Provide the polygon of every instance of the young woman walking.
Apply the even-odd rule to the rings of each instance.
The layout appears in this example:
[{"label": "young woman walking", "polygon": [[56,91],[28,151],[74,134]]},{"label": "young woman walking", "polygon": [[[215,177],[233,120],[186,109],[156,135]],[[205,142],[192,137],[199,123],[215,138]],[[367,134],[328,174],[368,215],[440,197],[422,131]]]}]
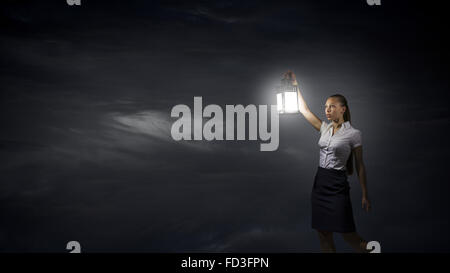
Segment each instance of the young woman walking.
[{"label": "young woman walking", "polygon": [[[333,237],[334,232],[340,233],[345,241],[350,244],[356,252],[369,252],[366,248],[367,243],[356,231],[349,191],[350,187],[346,176],[353,174],[353,156],[355,160],[356,171],[362,188],[362,208],[369,212],[371,206],[368,195],[366,173],[362,153],[362,140],[360,131],[351,126],[349,106],[345,97],[339,94],[332,95],[327,98],[325,105],[325,115],[329,122],[322,121],[310,111],[298,87],[299,111],[316,130],[320,131],[320,138],[318,143],[320,150],[320,158],[311,195],[312,215],[312,226],[318,233],[322,252],[336,252]],[[294,85],[298,85],[294,73],[290,71],[285,74],[286,79],[291,79]]]}]

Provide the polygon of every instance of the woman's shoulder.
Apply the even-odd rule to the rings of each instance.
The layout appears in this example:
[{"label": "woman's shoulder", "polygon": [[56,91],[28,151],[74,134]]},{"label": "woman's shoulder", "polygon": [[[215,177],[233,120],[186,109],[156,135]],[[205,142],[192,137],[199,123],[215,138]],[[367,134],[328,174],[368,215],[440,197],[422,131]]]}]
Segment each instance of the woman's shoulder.
[{"label": "woman's shoulder", "polygon": [[360,130],[356,128],[352,127],[351,129],[350,127],[351,132],[355,134],[361,134],[361,130]]},{"label": "woman's shoulder", "polygon": [[354,127],[349,122],[349,126],[348,131],[350,134],[351,135],[356,137],[360,137],[362,134],[361,130],[358,129]]},{"label": "woman's shoulder", "polygon": [[344,122],[347,124],[347,128],[352,131],[354,132],[359,131],[360,131],[359,129],[355,128],[353,124],[348,121]]}]

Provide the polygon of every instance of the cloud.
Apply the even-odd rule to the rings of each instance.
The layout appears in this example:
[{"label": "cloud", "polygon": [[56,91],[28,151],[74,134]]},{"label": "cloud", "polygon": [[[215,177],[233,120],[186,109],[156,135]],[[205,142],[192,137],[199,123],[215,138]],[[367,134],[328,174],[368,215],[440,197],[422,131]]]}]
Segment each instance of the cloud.
[{"label": "cloud", "polygon": [[170,128],[171,124],[167,117],[167,114],[157,111],[145,111],[132,114],[128,115],[124,115],[117,113],[112,113],[111,118],[117,123],[113,123],[112,126],[118,129],[136,133],[140,133],[148,135],[164,141],[171,141]]},{"label": "cloud", "polygon": [[130,133],[136,134],[140,134],[151,137],[155,140],[165,142],[174,145],[179,145],[204,151],[210,151],[220,149],[219,145],[214,145],[205,140],[201,141],[175,141],[172,137],[170,132],[173,121],[169,113],[156,110],[147,110],[130,114],[115,113],[111,113],[106,116],[113,122],[109,122],[110,126],[116,129]]}]

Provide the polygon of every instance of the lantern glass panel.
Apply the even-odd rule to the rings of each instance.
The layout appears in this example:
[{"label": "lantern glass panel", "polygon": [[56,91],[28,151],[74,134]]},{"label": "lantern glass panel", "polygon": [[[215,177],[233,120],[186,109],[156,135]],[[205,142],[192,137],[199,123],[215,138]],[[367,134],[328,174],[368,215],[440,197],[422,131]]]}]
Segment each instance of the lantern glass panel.
[{"label": "lantern glass panel", "polygon": [[298,112],[298,104],[297,93],[295,92],[284,92],[285,104],[284,111],[288,113],[293,113]]},{"label": "lantern glass panel", "polygon": [[282,95],[284,94],[280,93],[277,93],[277,108],[278,112],[283,112],[283,100]]}]

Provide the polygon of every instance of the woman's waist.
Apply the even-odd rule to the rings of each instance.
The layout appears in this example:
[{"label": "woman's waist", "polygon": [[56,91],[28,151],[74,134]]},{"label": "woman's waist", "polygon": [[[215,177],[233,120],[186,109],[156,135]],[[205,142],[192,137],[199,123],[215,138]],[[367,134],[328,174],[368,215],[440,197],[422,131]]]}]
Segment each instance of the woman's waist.
[{"label": "woman's waist", "polygon": [[319,166],[318,167],[318,172],[320,172],[332,174],[340,176],[347,176],[347,172],[346,169],[342,169],[326,168]]}]

